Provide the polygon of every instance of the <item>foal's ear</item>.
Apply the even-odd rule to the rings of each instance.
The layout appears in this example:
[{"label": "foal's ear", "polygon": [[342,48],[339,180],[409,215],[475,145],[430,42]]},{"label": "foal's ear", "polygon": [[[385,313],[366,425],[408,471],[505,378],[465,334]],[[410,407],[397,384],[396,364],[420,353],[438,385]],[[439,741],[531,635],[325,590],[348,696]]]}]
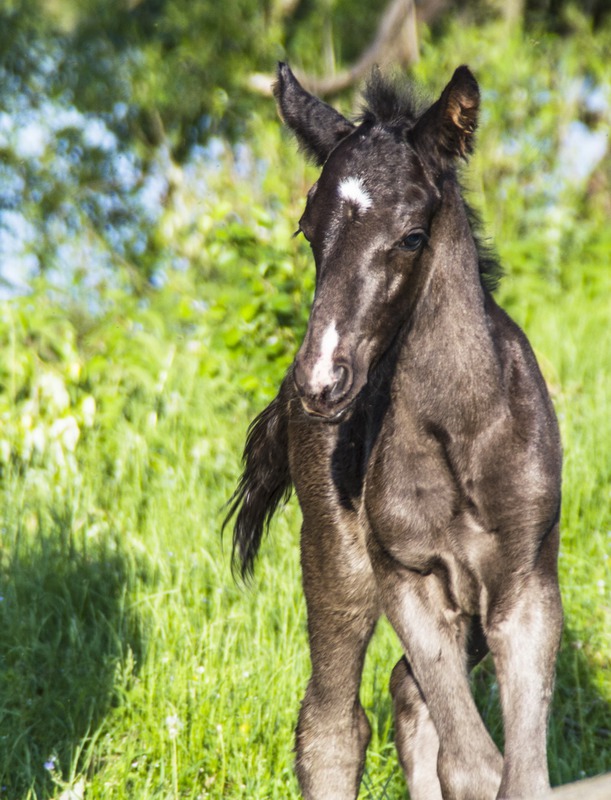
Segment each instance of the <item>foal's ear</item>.
[{"label": "foal's ear", "polygon": [[461,66],[456,69],[452,78],[437,101],[423,114],[412,131],[413,140],[423,157],[429,154],[438,162],[438,166],[444,167],[459,157],[466,159],[473,149],[474,133],[477,127],[480,97],[479,87],[474,76],[466,66]]},{"label": "foal's ear", "polygon": [[325,162],[329,154],[338,142],[354,130],[354,125],[333,108],[309,93],[302,87],[286,64],[278,63],[277,80],[274,86],[274,93],[280,114],[283,120],[296,136],[303,150],[320,166]]}]

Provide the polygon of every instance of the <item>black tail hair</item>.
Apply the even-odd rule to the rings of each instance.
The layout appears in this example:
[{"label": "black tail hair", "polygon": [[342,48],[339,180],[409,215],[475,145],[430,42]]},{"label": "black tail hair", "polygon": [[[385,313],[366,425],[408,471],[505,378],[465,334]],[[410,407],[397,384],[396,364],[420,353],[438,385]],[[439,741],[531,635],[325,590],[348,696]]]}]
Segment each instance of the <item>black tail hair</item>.
[{"label": "black tail hair", "polygon": [[288,388],[290,377],[282,384],[279,394],[253,421],[249,428],[243,455],[244,468],[236,490],[229,501],[229,511],[223,523],[223,530],[236,514],[233,530],[232,561],[232,570],[246,579],[253,576],[254,564],[264,532],[268,530],[270,522],[280,503],[289,499],[292,489],[292,483],[289,467],[288,442]]}]

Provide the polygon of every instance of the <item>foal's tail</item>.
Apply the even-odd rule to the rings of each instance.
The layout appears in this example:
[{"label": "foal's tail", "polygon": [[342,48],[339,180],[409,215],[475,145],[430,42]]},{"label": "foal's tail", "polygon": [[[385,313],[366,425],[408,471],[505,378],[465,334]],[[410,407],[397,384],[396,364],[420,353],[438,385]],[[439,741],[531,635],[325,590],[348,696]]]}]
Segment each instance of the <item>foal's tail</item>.
[{"label": "foal's tail", "polygon": [[286,378],[282,385],[279,394],[251,424],[249,428],[243,455],[244,468],[237,487],[229,502],[229,510],[223,525],[223,530],[234,516],[232,555],[232,570],[240,572],[242,579],[252,576],[254,569],[254,562],[260,546],[264,530],[268,529],[271,520],[279,504],[290,497],[292,484],[289,467],[288,440],[288,389],[290,378]]}]

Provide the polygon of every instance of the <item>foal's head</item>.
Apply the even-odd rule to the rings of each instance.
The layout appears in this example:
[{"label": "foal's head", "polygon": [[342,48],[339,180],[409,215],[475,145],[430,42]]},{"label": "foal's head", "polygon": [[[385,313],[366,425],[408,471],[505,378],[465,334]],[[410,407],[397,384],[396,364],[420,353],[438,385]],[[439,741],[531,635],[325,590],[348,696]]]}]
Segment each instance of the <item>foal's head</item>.
[{"label": "foal's head", "polygon": [[307,204],[298,226],[312,246],[317,272],[316,292],[306,335],[295,361],[294,379],[306,412],[330,420],[340,418],[366,384],[370,370],[390,346],[408,314],[419,266],[429,247],[432,220],[440,203],[442,181],[452,172],[454,160],[470,153],[477,120],[480,90],[467,67],[459,67],[438,100],[426,110],[420,111],[375,77],[366,94],[368,107],[357,125],[303,89],[285,64],[280,64],[275,92],[281,115],[308,155],[323,167],[319,178],[308,194]]}]

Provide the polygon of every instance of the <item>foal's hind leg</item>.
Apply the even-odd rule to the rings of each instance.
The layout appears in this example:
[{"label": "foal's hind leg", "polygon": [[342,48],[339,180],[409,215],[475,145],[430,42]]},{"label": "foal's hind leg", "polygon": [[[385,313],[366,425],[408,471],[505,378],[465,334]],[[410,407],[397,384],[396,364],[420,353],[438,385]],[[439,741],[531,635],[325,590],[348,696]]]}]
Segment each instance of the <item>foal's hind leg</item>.
[{"label": "foal's hind leg", "polygon": [[[390,688],[393,699],[395,722],[395,741],[400,762],[403,768],[409,788],[411,800],[442,800],[442,792],[437,770],[439,750],[439,737],[422,693],[415,679],[407,659],[403,657],[394,668],[390,682]],[[487,645],[479,618],[473,618],[467,647],[468,666],[471,670],[487,654]]]},{"label": "foal's hind leg", "polygon": [[355,800],[363,770],[366,749],[370,736],[370,727],[358,696],[365,651],[378,616],[376,595],[370,568],[364,552],[355,552],[351,537],[358,538],[358,532],[349,526],[330,525],[308,527],[305,523],[302,533],[302,556],[303,578],[308,611],[308,625],[312,666],[312,672],[298,720],[296,771],[302,793],[306,800]]},{"label": "foal's hind leg", "polygon": [[502,758],[486,730],[471,694],[467,673],[464,637],[466,630],[447,603],[443,583],[434,573],[422,574],[390,566],[387,556],[376,553],[376,572],[386,614],[402,642],[439,738],[437,769],[443,797],[447,800],[494,800],[501,780]]},{"label": "foal's hind leg", "polygon": [[395,723],[395,742],[400,762],[405,774],[410,794],[410,800],[442,800],[442,793],[437,771],[437,764],[439,749],[439,738],[422,694],[404,657],[396,665],[391,675],[390,688],[393,700]]}]

